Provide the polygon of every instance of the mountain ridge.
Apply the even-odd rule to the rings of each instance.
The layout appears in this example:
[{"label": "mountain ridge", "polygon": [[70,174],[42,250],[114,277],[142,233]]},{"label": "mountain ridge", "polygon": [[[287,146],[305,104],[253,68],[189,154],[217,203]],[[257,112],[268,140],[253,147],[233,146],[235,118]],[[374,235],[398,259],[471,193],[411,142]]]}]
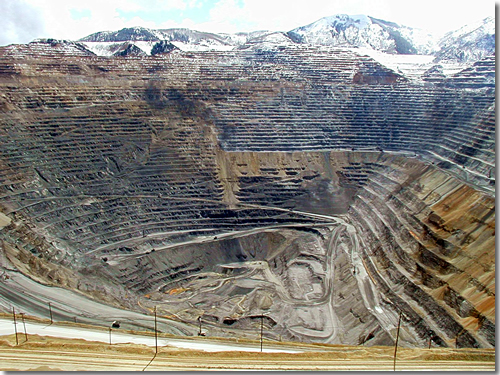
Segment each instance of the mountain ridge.
[{"label": "mountain ridge", "polygon": [[340,46],[367,47],[384,52],[390,53],[407,54],[424,54],[432,51],[436,42],[431,34],[419,31],[405,26],[401,26],[396,23],[387,21],[364,15],[356,15],[350,16],[345,14],[341,14],[323,18],[311,24],[294,29],[288,32],[292,39],[300,43]]},{"label": "mountain ridge", "polygon": [[462,62],[477,61],[494,52],[495,41],[494,18],[488,17],[447,33],[440,38],[422,29],[414,28],[362,14],[358,15],[337,14],[325,17],[309,24],[285,32],[279,31],[267,31],[239,32],[234,34],[205,32],[185,28],[153,29],[142,27],[132,27],[114,31],[102,31],[91,34],[76,41],[83,44],[91,51],[102,56],[110,56],[127,49],[122,44],[126,42],[136,47],[128,49],[137,53],[137,47],[148,55],[153,51],[155,44],[162,41],[170,43],[177,48],[184,51],[230,50],[238,48],[248,48],[259,43],[276,44],[291,43],[350,48],[365,48],[390,54],[427,55],[435,55],[435,63],[444,60]]},{"label": "mountain ridge", "polygon": [[495,21],[493,17],[488,17],[480,21],[478,21],[464,26],[456,30],[446,33],[439,41],[440,50],[436,54],[436,60],[451,60],[462,61],[479,60],[489,55],[495,54]]}]

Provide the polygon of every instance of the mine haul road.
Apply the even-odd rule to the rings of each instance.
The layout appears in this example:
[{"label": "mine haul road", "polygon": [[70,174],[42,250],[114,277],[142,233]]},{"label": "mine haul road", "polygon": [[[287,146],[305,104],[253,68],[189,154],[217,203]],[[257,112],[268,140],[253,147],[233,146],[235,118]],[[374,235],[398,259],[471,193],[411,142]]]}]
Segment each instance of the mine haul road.
[{"label": "mine haul road", "polygon": [[[277,347],[277,352],[264,351],[260,354],[258,342],[246,343],[239,347],[234,341],[199,338],[193,338],[185,347],[161,346],[155,355],[154,336],[146,337],[148,344],[115,344],[77,339],[72,340],[50,336],[30,335],[26,342],[23,334],[18,335],[19,345],[16,346],[14,334],[0,337],[0,371],[139,371],[192,370],[344,370],[372,371],[377,370],[393,371],[394,367],[393,347],[371,347],[321,346],[293,343],[285,344],[285,348],[297,348],[296,352],[292,353],[280,348],[279,343],[264,343],[265,347]],[[442,348],[424,349],[413,349],[399,348],[395,370],[469,371],[495,371],[495,358],[494,349],[479,350]]]},{"label": "mine haul road", "polygon": [[[74,322],[75,317],[78,323],[90,324],[99,326],[110,327],[113,321],[120,321],[122,327],[126,329],[143,330],[154,330],[154,316],[114,307],[94,301],[78,293],[66,289],[39,284],[17,271],[6,270],[5,274],[9,277],[0,283],[0,305],[5,312],[12,312],[13,307],[17,314],[22,313],[39,318],[48,319],[52,310],[53,321],[61,321]],[[198,328],[194,325],[190,325],[179,322],[158,317],[158,329],[167,333],[184,336],[191,336],[196,335]]]}]

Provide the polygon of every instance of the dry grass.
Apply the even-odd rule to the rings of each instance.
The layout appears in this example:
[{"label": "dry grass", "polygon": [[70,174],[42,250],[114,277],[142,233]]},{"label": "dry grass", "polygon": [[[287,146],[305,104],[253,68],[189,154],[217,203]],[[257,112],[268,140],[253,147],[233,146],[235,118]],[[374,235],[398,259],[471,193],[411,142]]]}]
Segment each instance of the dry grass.
[{"label": "dry grass", "polygon": [[[25,342],[24,335],[18,334],[20,344],[16,347],[14,335],[0,337],[0,370],[7,371],[20,370],[53,371],[64,370],[108,370],[137,371],[145,369],[157,371],[162,370],[250,369],[281,370],[392,370],[394,349],[390,347],[363,347],[285,343],[280,344],[312,350],[300,353],[220,352],[208,352],[175,348],[169,346],[161,347],[157,355],[151,363],[155,353],[154,347],[134,344],[109,344],[78,339],[73,340],[35,335],[29,335],[29,340]],[[460,349],[442,348],[422,349],[398,348],[397,369],[406,370],[422,369],[433,370],[495,370],[495,349]],[[232,340],[199,338],[198,340],[218,341],[227,343]],[[319,351],[313,351],[315,346]]]}]

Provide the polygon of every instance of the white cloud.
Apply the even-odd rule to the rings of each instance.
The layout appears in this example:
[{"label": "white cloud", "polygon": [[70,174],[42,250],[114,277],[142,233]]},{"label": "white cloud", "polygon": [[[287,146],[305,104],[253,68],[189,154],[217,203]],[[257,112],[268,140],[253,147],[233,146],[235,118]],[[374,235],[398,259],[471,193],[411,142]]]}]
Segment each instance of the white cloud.
[{"label": "white cloud", "polygon": [[[238,2],[234,0],[223,0],[216,3],[210,14],[210,21],[200,25],[211,31],[221,31],[222,26],[232,30],[249,31],[263,29],[285,31],[314,22],[323,17],[341,13],[350,14],[364,14],[405,25],[426,29],[436,32],[445,32],[494,14],[495,2],[491,0],[483,0],[473,3],[469,0],[427,0],[411,1],[389,0],[351,0],[347,1],[323,0],[242,0]],[[242,6],[237,5],[242,2]]]},{"label": "white cloud", "polygon": [[[160,23],[137,16],[127,19],[120,12],[132,13],[136,12],[180,10],[187,10],[198,5],[199,0],[152,0],[146,1],[140,0],[26,0],[26,5],[37,13],[44,22],[44,26],[35,37],[49,37],[61,39],[78,39],[98,31],[117,30],[127,27],[140,26],[152,28],[172,27],[181,26],[178,22],[167,20]],[[78,19],[73,19],[72,11],[87,11],[91,16]],[[183,22],[184,23],[194,26],[187,16]],[[21,42],[29,42],[32,38],[27,39]]]},{"label": "white cloud", "polygon": [[422,28],[441,33],[454,30],[465,25],[482,19],[486,17],[495,15],[495,1],[491,0],[484,0],[474,1],[466,0],[452,1],[420,0],[417,2],[409,2],[408,6],[402,8],[398,7],[393,13],[393,21],[408,26]]},{"label": "white cloud", "polygon": [[13,43],[26,43],[39,36],[43,31],[45,27],[45,21],[39,12],[24,1],[0,1],[0,14],[2,14],[2,31],[0,34],[0,45],[5,45]]},{"label": "white cloud", "polygon": [[[137,10],[138,8],[133,2],[125,0],[120,1],[114,0],[107,1],[91,0],[87,0],[84,2],[73,0],[27,0],[30,6],[38,11],[45,22],[44,34],[39,37],[49,37],[63,39],[78,39],[93,31],[101,29],[107,30],[119,26],[123,23],[119,16],[117,9],[126,9],[132,12]],[[85,10],[90,10],[90,17],[75,20],[72,16],[72,10],[80,11]]]},{"label": "white cloud", "polygon": [[213,29],[210,31],[227,32],[235,32],[240,31],[243,26],[244,29],[244,24],[247,22],[244,8],[239,5],[237,0],[219,0],[209,12],[209,23]]}]

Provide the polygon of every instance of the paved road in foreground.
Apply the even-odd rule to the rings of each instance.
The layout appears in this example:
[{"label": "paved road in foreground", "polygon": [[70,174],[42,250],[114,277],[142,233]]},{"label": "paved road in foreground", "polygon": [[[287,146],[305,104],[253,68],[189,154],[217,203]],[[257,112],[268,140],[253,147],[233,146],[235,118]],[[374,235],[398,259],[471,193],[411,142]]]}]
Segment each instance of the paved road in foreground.
[{"label": "paved road in foreground", "polygon": [[[20,349],[0,347],[0,357],[1,369],[5,371],[21,370],[54,371],[60,370],[65,371],[141,371],[190,370],[313,370],[327,371],[336,370],[348,371],[353,370],[374,370],[393,371],[393,362],[389,360],[334,359],[316,358],[313,353],[308,357],[288,357],[284,358],[272,353],[252,353],[235,353],[236,355],[200,355],[196,353],[185,352],[181,355],[161,352],[157,355],[144,353],[131,354],[130,352],[108,352],[104,351],[100,353],[53,349],[47,350]],[[398,361],[396,370],[469,371],[495,371],[495,362],[435,361],[413,361]]]},{"label": "paved road in foreground", "polygon": [[[109,344],[110,340],[112,344],[125,343],[129,343],[140,344],[150,346],[156,346],[155,336],[151,335],[142,335],[139,333],[131,333],[116,329],[112,329],[111,332],[104,330],[86,328],[75,326],[63,326],[55,324],[44,324],[27,321],[23,324],[18,316],[16,327],[17,325],[18,338],[21,342],[25,342],[24,328],[25,326],[29,341],[29,335],[49,336],[58,338],[79,339],[91,341],[97,341]],[[199,350],[210,352],[235,351],[260,352],[260,343],[256,344],[223,343],[207,338],[201,338],[197,340],[157,337],[158,347],[171,346],[179,348]],[[12,335],[15,332],[13,320],[0,319],[0,336]],[[266,344],[263,348],[263,352],[299,353],[304,351],[299,349],[288,349],[282,346],[278,346],[270,344]]]},{"label": "paved road in foreground", "polygon": [[[116,370],[120,371],[211,370],[371,370],[393,370],[393,347],[364,347],[322,346],[299,344],[264,343],[264,352],[260,353],[260,343],[240,343],[203,337],[185,338],[158,337],[158,353],[155,355],[155,339],[153,335],[138,334],[117,330],[111,332],[112,345],[109,344],[109,332],[105,329],[81,327],[73,324],[44,324],[25,321],[29,341],[25,340],[23,321],[18,321],[17,325],[19,345],[15,345],[13,320],[0,319],[0,371],[26,371],[30,370],[43,371],[93,371]],[[396,370],[471,371],[495,371],[495,349],[454,349],[450,348],[416,349],[399,348]],[[79,338],[85,340],[69,340],[65,337],[74,339]]]}]

